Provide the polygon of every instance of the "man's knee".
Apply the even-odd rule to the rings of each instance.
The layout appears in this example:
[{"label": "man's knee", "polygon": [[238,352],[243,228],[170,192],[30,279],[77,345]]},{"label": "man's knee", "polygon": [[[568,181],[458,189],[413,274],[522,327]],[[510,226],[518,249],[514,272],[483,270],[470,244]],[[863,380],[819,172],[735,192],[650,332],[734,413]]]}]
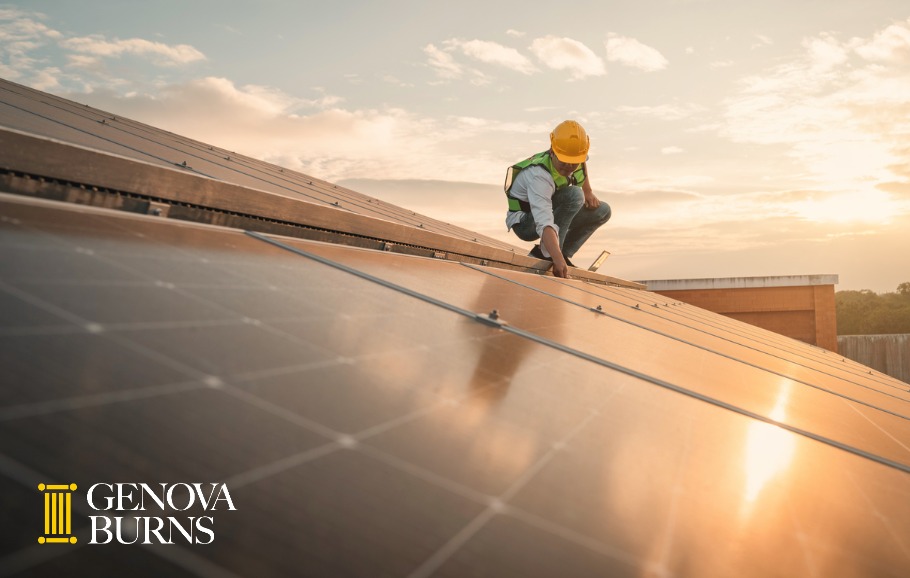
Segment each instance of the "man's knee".
[{"label": "man's knee", "polygon": [[563,206],[577,210],[579,210],[584,204],[584,192],[579,186],[568,186],[557,190],[554,194],[553,199],[554,209],[558,206]]},{"label": "man's knee", "polygon": [[597,212],[597,216],[601,224],[604,224],[609,221],[612,215],[612,211],[610,205],[602,200],[599,206],[595,209]]}]

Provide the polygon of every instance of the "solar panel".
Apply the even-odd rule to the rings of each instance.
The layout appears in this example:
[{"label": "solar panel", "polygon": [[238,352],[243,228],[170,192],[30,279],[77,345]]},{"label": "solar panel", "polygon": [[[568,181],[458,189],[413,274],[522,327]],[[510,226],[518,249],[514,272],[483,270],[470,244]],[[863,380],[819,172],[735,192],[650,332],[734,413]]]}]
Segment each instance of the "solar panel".
[{"label": "solar panel", "polygon": [[[898,382],[799,344],[649,293],[317,243],[3,195],[0,204],[0,363],[5,375],[0,416],[0,487],[6,537],[0,544],[0,574],[50,575],[99,573],[159,576],[349,575],[354,576],[812,576],[904,576],[910,566],[906,541],[910,528],[905,388]],[[222,483],[229,489],[236,509],[213,511],[212,544],[94,545],[86,490],[95,483]],[[38,543],[47,523],[38,484],[73,483],[73,544]]]},{"label": "solar panel", "polygon": [[15,129],[170,168],[179,167],[182,171],[273,193],[322,206],[331,206],[352,214],[366,215],[439,233],[455,238],[481,242],[489,246],[512,250],[512,245],[451,225],[310,176],[190,139],[116,115],[0,79],[0,124]]}]

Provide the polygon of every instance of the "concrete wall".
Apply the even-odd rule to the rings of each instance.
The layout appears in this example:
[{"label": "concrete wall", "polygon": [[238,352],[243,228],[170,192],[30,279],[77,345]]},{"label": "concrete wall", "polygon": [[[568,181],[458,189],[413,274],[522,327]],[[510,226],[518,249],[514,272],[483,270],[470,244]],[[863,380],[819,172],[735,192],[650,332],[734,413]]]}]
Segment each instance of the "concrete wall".
[{"label": "concrete wall", "polygon": [[895,334],[893,335],[864,335],[838,336],[838,343],[839,353],[843,356],[910,384],[910,334]]},{"label": "concrete wall", "polygon": [[747,323],[833,351],[838,351],[835,297],[834,287],[838,280],[836,275],[807,275],[802,276],[738,278],[642,281],[649,290]]}]

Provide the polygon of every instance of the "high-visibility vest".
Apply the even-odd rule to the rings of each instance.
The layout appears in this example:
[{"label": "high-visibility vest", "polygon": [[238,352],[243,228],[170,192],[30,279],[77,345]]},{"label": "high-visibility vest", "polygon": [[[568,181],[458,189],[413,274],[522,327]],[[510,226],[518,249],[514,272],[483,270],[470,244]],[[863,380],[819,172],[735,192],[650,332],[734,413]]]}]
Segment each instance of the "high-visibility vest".
[{"label": "high-visibility vest", "polygon": [[555,170],[548,150],[532,156],[508,168],[504,185],[504,190],[507,197],[510,211],[530,211],[530,204],[513,197],[509,193],[514,179],[520,171],[531,166],[541,166],[548,170],[555,184],[556,189],[571,185],[580,185],[585,179],[586,174],[585,163],[581,163],[577,169],[568,177],[563,176]]}]

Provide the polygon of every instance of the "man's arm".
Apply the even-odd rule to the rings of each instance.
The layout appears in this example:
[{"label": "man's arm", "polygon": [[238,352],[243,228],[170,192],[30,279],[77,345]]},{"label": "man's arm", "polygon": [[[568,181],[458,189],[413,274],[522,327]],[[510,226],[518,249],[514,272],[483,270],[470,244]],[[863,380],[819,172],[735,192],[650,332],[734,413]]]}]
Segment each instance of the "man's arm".
[{"label": "man's arm", "polygon": [[547,226],[542,231],[541,241],[549,254],[553,262],[553,275],[557,277],[568,278],[568,267],[564,257],[560,249],[558,235],[553,227]]}]

